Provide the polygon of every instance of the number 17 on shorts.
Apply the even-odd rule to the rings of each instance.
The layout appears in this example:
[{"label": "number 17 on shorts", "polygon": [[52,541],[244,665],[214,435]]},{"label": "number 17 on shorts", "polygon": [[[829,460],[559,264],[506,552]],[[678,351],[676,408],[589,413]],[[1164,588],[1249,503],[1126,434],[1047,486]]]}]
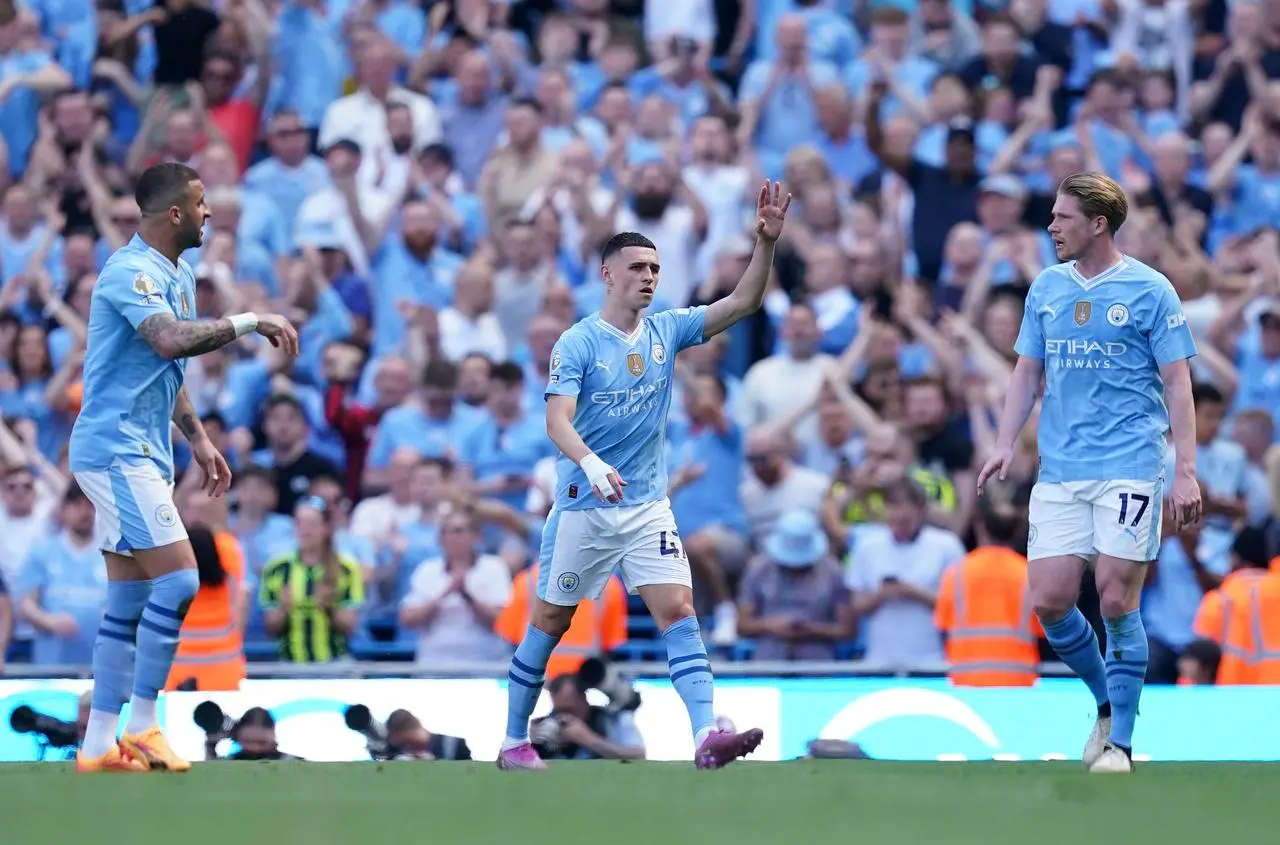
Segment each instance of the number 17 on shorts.
[{"label": "number 17 on shorts", "polygon": [[1161,531],[1163,478],[1150,481],[1139,480],[1040,482],[1033,489],[1030,506],[1029,560],[1066,555],[1073,555],[1088,558],[1100,553],[1130,561],[1143,562],[1155,559],[1159,549]]}]

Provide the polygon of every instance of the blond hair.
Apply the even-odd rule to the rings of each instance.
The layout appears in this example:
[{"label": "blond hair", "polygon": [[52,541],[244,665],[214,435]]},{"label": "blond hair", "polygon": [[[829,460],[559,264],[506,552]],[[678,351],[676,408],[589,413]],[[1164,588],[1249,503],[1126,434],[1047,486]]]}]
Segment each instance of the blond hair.
[{"label": "blond hair", "polygon": [[1105,217],[1110,233],[1114,236],[1126,220],[1128,212],[1128,202],[1122,187],[1112,179],[1098,172],[1082,172],[1070,176],[1063,180],[1058,189],[1060,195],[1074,197],[1078,202],[1082,212],[1089,219]]}]

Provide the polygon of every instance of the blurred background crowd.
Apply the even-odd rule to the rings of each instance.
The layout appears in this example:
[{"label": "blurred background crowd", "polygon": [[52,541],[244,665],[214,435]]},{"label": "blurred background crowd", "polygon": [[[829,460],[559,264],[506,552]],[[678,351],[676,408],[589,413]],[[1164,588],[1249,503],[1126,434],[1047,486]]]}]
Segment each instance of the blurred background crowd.
[{"label": "blurred background crowd", "polygon": [[[1170,277],[1197,338],[1198,463],[1210,514],[1200,530],[1166,537],[1143,599],[1155,683],[1258,680],[1267,648],[1242,657],[1240,630],[1257,630],[1280,651],[1280,614],[1229,599],[1265,575],[1280,536],[1273,528],[1280,356],[1280,1],[1253,0],[303,0],[0,0],[0,460],[0,652],[8,667],[88,664],[106,585],[93,540],[93,509],[65,474],[65,443],[79,405],[86,314],[98,268],[139,224],[131,183],[144,166],[172,159],[199,169],[213,215],[202,247],[184,256],[196,270],[200,317],[264,309],[289,314],[301,328],[303,354],[291,363],[253,335],[190,362],[186,390],[237,474],[231,497],[209,500],[185,473],[175,494],[201,563],[202,591],[189,618],[172,684],[233,688],[249,661],[415,660],[426,666],[503,661],[525,628],[534,592],[539,529],[550,505],[554,451],[544,432],[542,391],[558,334],[602,303],[597,250],[612,232],[635,229],[656,242],[663,262],[658,308],[709,302],[731,290],[750,259],[753,200],[763,178],[782,178],[795,198],[763,311],[712,342],[682,353],[668,434],[672,496],[711,645],[733,660],[864,660],[871,668],[952,667],[957,683],[1032,683],[1040,633],[1025,602],[1025,506],[1037,464],[1034,424],[1022,436],[1011,476],[978,501],[973,473],[992,443],[1029,282],[1056,257],[1045,230],[1057,182],[1078,170],[1103,170],[1127,190],[1131,209],[1120,248]],[[580,610],[551,673],[572,671],[588,653],[640,660],[665,653],[642,609],[616,584]],[[1081,606],[1096,619],[1096,597],[1086,588]]]}]

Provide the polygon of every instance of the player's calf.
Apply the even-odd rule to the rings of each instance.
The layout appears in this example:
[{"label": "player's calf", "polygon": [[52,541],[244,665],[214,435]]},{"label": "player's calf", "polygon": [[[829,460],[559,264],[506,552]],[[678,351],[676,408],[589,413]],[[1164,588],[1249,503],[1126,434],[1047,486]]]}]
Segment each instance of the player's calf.
[{"label": "player's calf", "polygon": [[156,701],[167,680],[178,645],[181,627],[187,611],[199,588],[199,578],[195,568],[183,568],[152,579],[150,596],[138,624],[137,654],[130,717],[125,732],[129,734],[139,734],[156,725]]},{"label": "player's calf", "polygon": [[1112,719],[1108,740],[1127,754],[1132,746],[1132,737],[1149,658],[1149,647],[1139,607],[1142,586],[1146,572],[1145,565],[1102,554],[1097,564],[1097,580],[1101,609],[1107,634],[1105,671],[1108,696],[1112,709]]},{"label": "player's calf", "polygon": [[525,635],[512,658],[508,674],[508,722],[499,762],[499,768],[510,769],[545,768],[530,744],[528,732],[529,721],[545,683],[546,668],[552,652],[570,625],[576,607],[555,605],[542,599],[538,599]]}]

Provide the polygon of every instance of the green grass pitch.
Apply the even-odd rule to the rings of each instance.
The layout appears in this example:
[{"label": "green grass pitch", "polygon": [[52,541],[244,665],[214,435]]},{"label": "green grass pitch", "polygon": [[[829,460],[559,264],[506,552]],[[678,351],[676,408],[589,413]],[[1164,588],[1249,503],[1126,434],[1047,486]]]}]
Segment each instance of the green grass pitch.
[{"label": "green grass pitch", "polygon": [[277,845],[420,845],[578,845],[872,845],[1089,845],[1098,841],[1149,845],[1276,845],[1280,838],[1280,765],[1144,764],[1131,776],[1089,776],[1074,763],[905,764],[880,762],[742,763],[719,772],[696,772],[687,764],[560,763],[544,773],[501,773],[491,764],[415,763],[361,764],[198,763],[188,775],[76,775],[68,765],[0,765],[0,841],[8,845]]}]

